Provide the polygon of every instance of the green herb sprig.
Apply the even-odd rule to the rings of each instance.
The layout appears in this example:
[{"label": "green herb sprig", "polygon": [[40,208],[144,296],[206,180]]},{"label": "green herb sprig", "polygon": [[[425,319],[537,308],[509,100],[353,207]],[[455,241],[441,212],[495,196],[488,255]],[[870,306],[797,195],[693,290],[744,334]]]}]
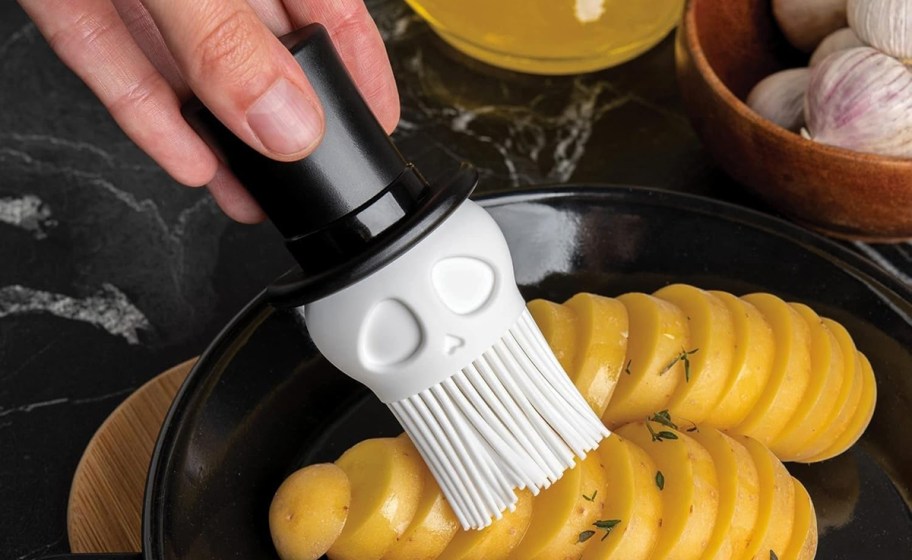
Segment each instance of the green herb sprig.
[{"label": "green herb sprig", "polygon": [[656,432],[651,425],[648,419],[645,424],[651,436],[653,442],[660,442],[666,440],[678,440],[678,435],[672,432],[663,430]]},{"label": "green herb sprig", "polygon": [[695,348],[689,351],[684,349],[669,362],[659,373],[659,375],[663,375],[669,371],[674,365],[680,361],[683,361],[685,374],[685,382],[689,382],[691,375],[691,371],[690,356],[698,352],[700,348]]},{"label": "green herb sprig", "polygon": [[[596,520],[593,524],[597,529],[606,531],[600,540],[605,540],[610,534],[613,528],[620,524],[622,520],[616,519],[610,520]],[[592,530],[584,530],[578,536],[578,542],[580,543],[585,542],[595,535],[596,531]]]}]

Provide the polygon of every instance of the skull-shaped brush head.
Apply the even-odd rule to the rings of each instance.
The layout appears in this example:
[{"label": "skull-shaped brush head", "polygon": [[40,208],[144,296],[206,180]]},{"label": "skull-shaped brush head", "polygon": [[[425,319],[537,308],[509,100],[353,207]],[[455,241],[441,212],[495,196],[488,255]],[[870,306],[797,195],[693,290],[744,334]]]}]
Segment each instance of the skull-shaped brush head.
[{"label": "skull-shaped brush head", "polygon": [[390,408],[422,454],[464,528],[481,528],[517,502],[515,490],[528,487],[535,493],[554,482],[609,433],[565,374],[527,311],[514,279],[511,258],[505,239],[490,215],[468,199],[477,175],[466,167],[443,182],[429,183],[401,157],[356,90],[322,26],[309,26],[283,39],[306,73],[325,110],[326,133],[319,147],[307,158],[290,164],[271,161],[245,145],[199,105],[187,113],[285,236],[288,248],[302,267],[270,288],[273,301],[299,306],[316,347],[340,370],[370,387]]}]

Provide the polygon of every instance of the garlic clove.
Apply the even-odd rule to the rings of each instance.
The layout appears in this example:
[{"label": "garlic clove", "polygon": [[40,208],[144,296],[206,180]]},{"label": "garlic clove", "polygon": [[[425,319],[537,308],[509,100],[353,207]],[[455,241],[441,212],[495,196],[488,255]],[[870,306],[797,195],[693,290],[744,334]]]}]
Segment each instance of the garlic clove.
[{"label": "garlic clove", "polygon": [[912,0],[849,0],[847,16],[851,27],[861,40],[883,52],[899,59],[908,64],[912,63]]},{"label": "garlic clove", "polygon": [[858,37],[851,28],[843,28],[827,36],[819,45],[810,58],[809,66],[815,66],[825,59],[829,55],[835,52],[852,48],[860,47],[865,45]]},{"label": "garlic clove", "polygon": [[809,68],[797,68],[782,71],[772,74],[757,84],[749,94],[746,102],[748,106],[761,116],[786,129],[797,132],[804,124],[804,100],[811,74]]},{"label": "garlic clove", "polygon": [[847,0],[772,0],[773,12],[781,30],[792,45],[805,52],[812,52],[826,36],[847,25],[846,8]]},{"label": "garlic clove", "polygon": [[815,141],[862,152],[901,157],[912,157],[912,71],[896,59],[869,47],[861,47],[831,54],[812,70],[805,103],[806,126],[809,137]]}]

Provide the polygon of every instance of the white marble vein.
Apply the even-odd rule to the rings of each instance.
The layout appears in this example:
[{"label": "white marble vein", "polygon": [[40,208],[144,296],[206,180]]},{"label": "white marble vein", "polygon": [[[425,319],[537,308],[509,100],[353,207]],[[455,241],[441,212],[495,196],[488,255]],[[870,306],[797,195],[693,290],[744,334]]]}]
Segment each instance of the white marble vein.
[{"label": "white marble vein", "polygon": [[[572,176],[584,155],[595,125],[606,113],[624,106],[634,99],[629,95],[618,95],[607,82],[588,83],[581,78],[574,82],[572,94],[561,113],[554,115],[545,115],[535,109],[534,101],[527,106],[514,106],[490,105],[471,108],[456,106],[425,110],[433,120],[446,120],[451,130],[489,145],[500,154],[512,186],[541,182],[567,182]],[[507,125],[508,133],[494,137],[478,131],[473,125],[486,119],[493,119]],[[616,94],[607,100],[602,99],[606,92]],[[410,123],[406,123],[406,133]]]},{"label": "white marble vein", "polygon": [[144,314],[130,302],[126,295],[114,286],[106,283],[97,294],[83,298],[74,298],[66,295],[37,290],[18,285],[13,285],[0,288],[0,317],[33,313],[49,313],[57,317],[84,322],[103,329],[115,336],[123,337],[130,344],[139,344],[139,330],[150,330],[151,326]]},{"label": "white marble vein", "polygon": [[24,39],[32,40],[34,37],[37,29],[33,23],[29,22],[8,36],[0,45],[0,57],[5,56],[8,50],[15,44]]},{"label": "white marble vein", "polygon": [[40,558],[46,555],[48,551],[59,544],[63,540],[63,536],[62,536],[52,542],[41,546],[33,550],[27,552],[17,557],[16,560],[30,560]]},{"label": "white marble vein", "polygon": [[165,221],[156,202],[151,199],[139,199],[131,193],[120,188],[100,174],[83,170],[69,166],[64,166],[42,159],[23,150],[0,146],[0,163],[6,159],[14,159],[43,173],[56,172],[71,178],[77,179],[106,192],[132,211],[149,216],[155,226],[164,236],[168,243],[173,257],[171,271],[173,285],[179,292],[182,285],[181,278],[184,273],[184,236],[191,218],[201,211],[214,211],[215,204],[211,197],[203,197],[190,206],[182,210],[177,216],[176,223],[170,224]]},{"label": "white marble vein", "polygon": [[50,134],[7,132],[1,132],[0,141],[9,145],[14,144],[18,150],[25,151],[32,146],[46,147],[50,146],[67,150],[88,153],[96,157],[108,166],[122,169],[142,171],[153,171],[158,170],[157,166],[151,163],[143,165],[125,164],[123,158],[119,158],[104,148],[90,142],[74,140]]},{"label": "white marble vein", "polygon": [[42,239],[47,237],[46,229],[57,224],[51,219],[51,210],[40,198],[34,195],[26,195],[17,197],[0,198],[0,223],[7,224],[31,232],[36,239]]},{"label": "white marble vein", "polygon": [[78,405],[96,403],[128,394],[134,391],[137,387],[128,387],[116,391],[97,396],[78,398],[61,397],[4,409],[0,407],[0,418],[16,413],[28,413],[37,409],[61,405],[63,404],[72,405]]}]

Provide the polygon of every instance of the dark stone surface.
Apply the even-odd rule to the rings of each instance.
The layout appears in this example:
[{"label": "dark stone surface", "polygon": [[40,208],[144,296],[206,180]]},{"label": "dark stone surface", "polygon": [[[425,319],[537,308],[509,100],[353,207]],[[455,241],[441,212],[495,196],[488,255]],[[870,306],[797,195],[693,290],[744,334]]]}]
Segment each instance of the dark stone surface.
[{"label": "dark stone surface", "polygon": [[[91,93],[59,62],[15,2],[0,6],[0,557],[25,560],[67,550],[65,515],[69,484],[83,448],[100,423],[125,396],[160,371],[201,352],[233,313],[292,262],[269,225],[241,226],[222,216],[204,191],[176,185],[121,133]],[[712,166],[683,115],[674,80],[673,46],[670,39],[635,61],[615,69],[582,77],[545,78],[506,73],[471,62],[442,43],[398,0],[369,1],[387,42],[402,92],[403,120],[396,137],[403,152],[430,176],[465,158],[482,169],[482,192],[547,183],[592,182],[637,184],[680,190],[754,204]],[[905,245],[879,249],[857,246],[883,265],[911,268]]]}]

